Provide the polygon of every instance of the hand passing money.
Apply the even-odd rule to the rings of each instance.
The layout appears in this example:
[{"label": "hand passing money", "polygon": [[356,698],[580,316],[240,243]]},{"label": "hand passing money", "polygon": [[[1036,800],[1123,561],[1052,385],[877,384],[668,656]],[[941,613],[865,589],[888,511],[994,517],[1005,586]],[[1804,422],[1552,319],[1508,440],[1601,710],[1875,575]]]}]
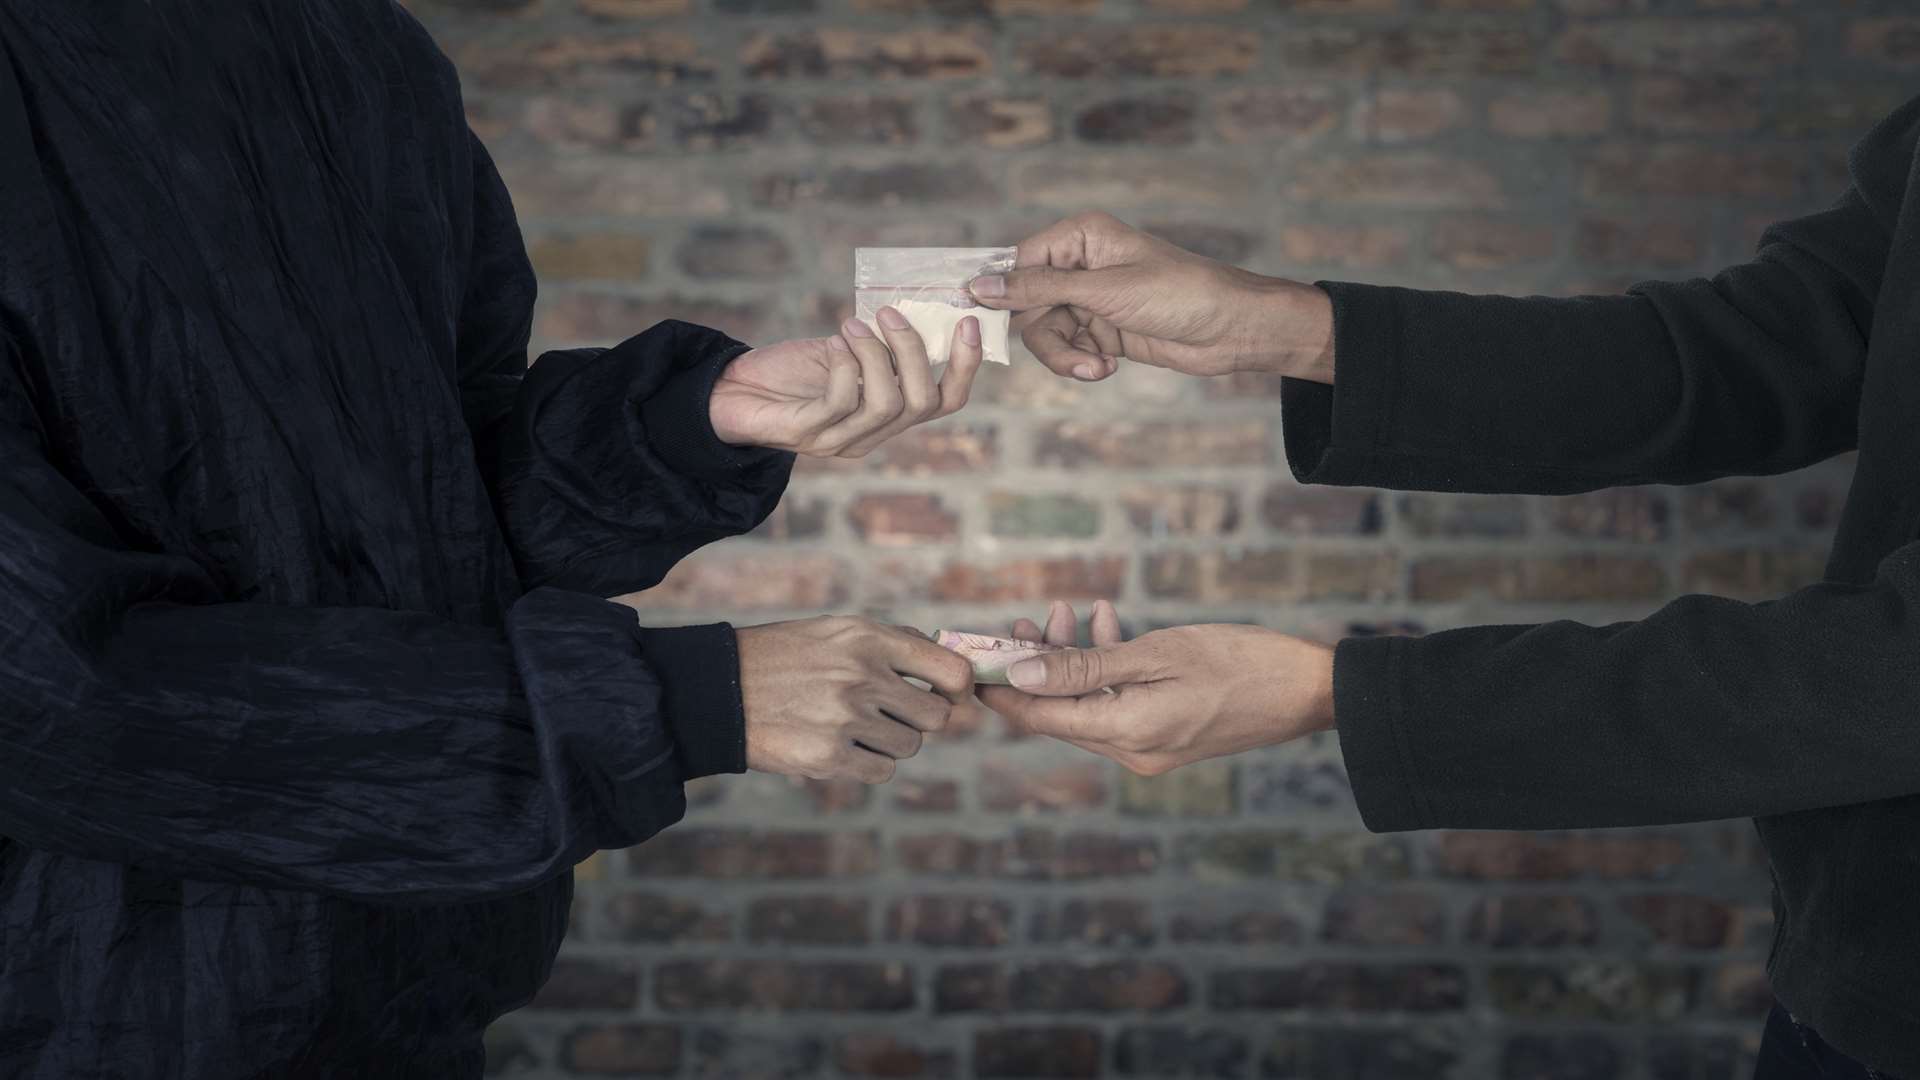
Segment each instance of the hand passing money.
[{"label": "hand passing money", "polygon": [[1011,685],[1006,670],[1019,661],[1033,658],[1048,652],[1059,651],[1066,647],[1036,641],[1002,638],[940,629],[930,635],[935,643],[964,657],[972,664],[976,684]]}]

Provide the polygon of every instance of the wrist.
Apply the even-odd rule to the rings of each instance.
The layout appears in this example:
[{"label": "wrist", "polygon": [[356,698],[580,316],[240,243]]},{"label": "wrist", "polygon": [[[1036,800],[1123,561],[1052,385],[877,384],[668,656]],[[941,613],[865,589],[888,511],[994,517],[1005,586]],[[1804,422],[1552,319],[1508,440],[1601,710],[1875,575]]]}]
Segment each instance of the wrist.
[{"label": "wrist", "polygon": [[[734,362],[738,360],[737,356],[725,363],[718,373],[706,401],[709,426],[718,440],[727,446],[739,448],[753,445],[753,437],[746,432],[734,426],[733,419],[736,411],[720,407],[720,400],[726,392],[727,374]],[[739,354],[746,357],[752,350]]]},{"label": "wrist", "polygon": [[1333,382],[1333,316],[1331,298],[1318,286],[1293,280],[1249,274],[1243,303],[1250,320],[1248,333],[1257,370],[1329,384]]}]

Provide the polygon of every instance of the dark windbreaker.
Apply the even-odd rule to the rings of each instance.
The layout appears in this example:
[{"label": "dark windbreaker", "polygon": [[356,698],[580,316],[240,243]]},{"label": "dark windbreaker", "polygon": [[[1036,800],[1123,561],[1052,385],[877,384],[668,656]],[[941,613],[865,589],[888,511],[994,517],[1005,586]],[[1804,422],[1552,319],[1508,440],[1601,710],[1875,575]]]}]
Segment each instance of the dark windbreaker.
[{"label": "dark windbreaker", "polygon": [[692,548],[761,521],[784,488],[790,456],[725,448],[707,425],[705,400],[720,366],[743,347],[699,327],[665,323],[615,348],[525,358],[534,285],[505,189],[465,125],[455,74],[418,25],[390,0],[0,0],[0,1077],[459,1077],[479,1072],[481,1029],[539,987],[566,926],[573,864],[596,849],[635,844],[680,817],[685,778],[743,767],[734,637],[727,626],[640,630],[631,610],[599,598],[650,586]]},{"label": "dark windbreaker", "polygon": [[1282,392],[1287,450],[1296,475],[1309,482],[1453,491],[1567,493],[1618,485],[1695,482],[1732,474],[1781,473],[1857,448],[1856,472],[1823,582],[1764,604],[1685,596],[1643,620],[1593,628],[1572,622],[1463,628],[1418,638],[1348,639],[1334,657],[1335,720],[1361,814],[1372,829],[1625,827],[1752,816],[1770,857],[1777,924],[1768,971],[1780,1002],[1847,1055],[1911,1080],[1920,1076],[1920,538],[1920,98],[1881,122],[1850,154],[1851,187],[1827,210],[1770,227],[1754,259],[1706,279],[1642,285],[1619,297],[1507,298],[1334,284],[1337,385],[1288,382]]}]

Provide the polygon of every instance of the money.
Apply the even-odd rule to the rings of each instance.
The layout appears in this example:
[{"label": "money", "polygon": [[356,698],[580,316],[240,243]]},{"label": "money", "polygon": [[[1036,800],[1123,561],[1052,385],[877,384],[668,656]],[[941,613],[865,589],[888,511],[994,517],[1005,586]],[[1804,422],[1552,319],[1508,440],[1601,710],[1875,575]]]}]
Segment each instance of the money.
[{"label": "money", "polygon": [[929,635],[939,645],[962,655],[972,663],[977,684],[1010,685],[1006,672],[1012,664],[1048,653],[1063,650],[1065,646],[946,630],[938,630]]}]

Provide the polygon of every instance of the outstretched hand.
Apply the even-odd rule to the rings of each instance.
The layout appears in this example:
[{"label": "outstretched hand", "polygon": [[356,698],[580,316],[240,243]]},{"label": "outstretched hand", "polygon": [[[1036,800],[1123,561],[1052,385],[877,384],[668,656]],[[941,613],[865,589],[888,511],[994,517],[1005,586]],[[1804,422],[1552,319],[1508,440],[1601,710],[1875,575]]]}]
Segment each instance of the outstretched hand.
[{"label": "outstretched hand", "polygon": [[1100,212],[1064,219],[1019,244],[1014,271],[974,279],[969,290],[983,307],[1020,312],[1013,324],[1037,359],[1056,374],[1092,381],[1114,374],[1119,357],[1195,375],[1218,375],[1247,370],[1275,372],[1332,382],[1332,312],[1327,294],[1312,285],[1259,275],[1181,249]]},{"label": "outstretched hand", "polygon": [[[1090,616],[1091,648],[1072,648],[1015,664],[1008,672],[1014,687],[979,686],[980,700],[1025,732],[1052,736],[1107,757],[1142,775],[1155,775],[1193,762],[1287,741],[1332,727],[1332,647],[1258,627],[1233,624],[1196,625],[1157,630],[1128,641],[1122,638],[1118,614],[1110,603],[1099,601]],[[1013,626],[1013,637],[1076,646],[1076,620],[1071,606],[1055,601],[1044,629],[1023,618]]]},{"label": "outstretched hand", "polygon": [[983,357],[978,319],[969,316],[956,328],[945,372],[935,381],[923,341],[896,309],[884,308],[878,313],[880,337],[863,322],[850,318],[835,337],[793,340],[742,354],[728,365],[714,387],[709,406],[713,429],[722,441],[736,446],[761,446],[815,456],[861,457],[886,440],[914,425],[951,414],[965,405]]}]

